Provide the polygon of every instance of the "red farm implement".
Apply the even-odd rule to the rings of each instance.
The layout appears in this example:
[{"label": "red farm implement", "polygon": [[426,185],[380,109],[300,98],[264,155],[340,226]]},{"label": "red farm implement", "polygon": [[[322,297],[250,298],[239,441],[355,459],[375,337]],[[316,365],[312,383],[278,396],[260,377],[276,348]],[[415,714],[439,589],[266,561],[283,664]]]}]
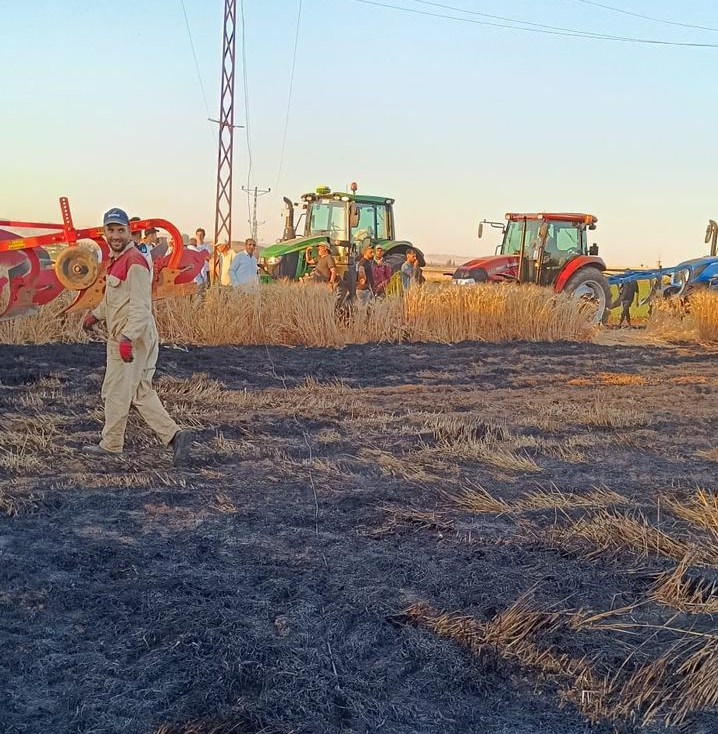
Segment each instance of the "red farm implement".
[{"label": "red farm implement", "polygon": [[[0,220],[0,321],[33,313],[40,307],[54,300],[66,290],[77,294],[65,312],[94,308],[102,298],[110,252],[101,227],[76,229],[73,224],[68,201],[64,196],[60,201],[62,224]],[[182,246],[182,236],[174,225],[163,219],[148,219],[131,222],[131,232],[152,228],[165,231],[168,236],[167,244],[155,247],[152,253],[153,263],[153,299],[192,294],[196,289],[194,281],[205,261],[205,254]],[[33,231],[42,233],[22,237],[17,231]]]}]

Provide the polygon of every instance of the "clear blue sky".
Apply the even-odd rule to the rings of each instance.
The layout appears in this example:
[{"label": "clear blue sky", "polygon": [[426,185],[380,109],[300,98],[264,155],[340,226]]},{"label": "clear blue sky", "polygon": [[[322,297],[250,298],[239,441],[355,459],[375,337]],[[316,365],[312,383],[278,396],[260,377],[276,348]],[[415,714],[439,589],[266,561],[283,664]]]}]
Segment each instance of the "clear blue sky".
[{"label": "clear blue sky", "polygon": [[[282,233],[281,194],[296,196],[323,183],[339,190],[355,179],[362,192],[395,196],[398,233],[430,253],[478,254],[493,248],[493,241],[475,239],[480,218],[499,219],[509,210],[579,210],[599,217],[595,239],[611,265],[670,263],[704,252],[703,234],[708,217],[718,218],[717,48],[658,47],[537,34],[410,14],[347,0],[304,0],[292,106],[282,176],[278,178],[298,0],[245,0],[249,113],[253,165],[250,184],[273,189],[261,202],[261,239],[271,242]],[[200,225],[213,231],[217,131],[208,122],[179,0],[0,0],[3,35],[0,58],[3,121],[0,142],[0,217],[59,220],[58,196],[69,195],[77,225],[95,224],[105,207],[120,205],[141,216],[164,216],[190,232]],[[642,20],[574,0],[436,0],[471,10],[600,33],[718,44],[718,33]],[[185,0],[211,116],[217,116],[223,0]],[[605,0],[606,4],[657,17],[718,28],[718,4],[708,0]],[[247,145],[242,131],[236,136],[234,237],[246,237]],[[241,68],[238,64],[236,123],[245,123]],[[411,0],[379,0],[417,10],[449,13]]]}]

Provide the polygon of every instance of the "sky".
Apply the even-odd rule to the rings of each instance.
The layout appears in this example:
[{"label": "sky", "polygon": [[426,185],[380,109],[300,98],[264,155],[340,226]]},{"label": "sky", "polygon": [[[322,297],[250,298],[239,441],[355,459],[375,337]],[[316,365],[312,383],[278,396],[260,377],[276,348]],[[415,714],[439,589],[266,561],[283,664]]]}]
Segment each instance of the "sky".
[{"label": "sky", "polygon": [[[476,239],[480,219],[501,220],[507,211],[580,211],[598,216],[598,230],[589,234],[610,266],[669,265],[707,252],[703,237],[708,218],[718,218],[715,178],[718,167],[718,94],[718,4],[711,0],[605,0],[601,4],[673,22],[649,21],[578,0],[375,0],[410,10],[461,17],[464,23],[351,0],[302,0],[292,98],[287,112],[299,0],[236,0],[245,17],[246,96],[243,82],[242,41],[238,27],[235,123],[248,125],[235,133],[233,238],[249,235],[247,198],[240,186],[272,189],[259,203],[260,241],[273,243],[282,233],[281,201],[325,185],[340,191],[356,180],[360,192],[394,197],[397,237],[410,240],[425,252],[470,257],[494,251],[496,234]],[[94,226],[108,207],[123,206],[134,216],[167,218],[189,233],[201,226],[213,234],[217,139],[217,127],[206,118],[218,116],[224,0],[183,0],[200,72],[195,66],[181,0],[0,0],[2,120],[0,139],[0,218],[60,222],[58,197],[68,195],[76,226]],[[481,24],[504,22],[438,5],[599,34],[717,45],[711,48],[629,43],[522,31]],[[713,31],[685,27],[676,23],[709,26]]]}]

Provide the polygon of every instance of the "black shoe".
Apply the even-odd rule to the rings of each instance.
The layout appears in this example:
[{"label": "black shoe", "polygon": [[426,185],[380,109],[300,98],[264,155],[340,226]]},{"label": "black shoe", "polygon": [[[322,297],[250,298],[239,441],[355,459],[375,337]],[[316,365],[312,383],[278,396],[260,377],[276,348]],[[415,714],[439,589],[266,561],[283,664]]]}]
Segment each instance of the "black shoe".
[{"label": "black shoe", "polygon": [[170,442],[170,445],[173,450],[173,462],[175,466],[179,466],[188,463],[192,434],[189,430],[178,430]]}]

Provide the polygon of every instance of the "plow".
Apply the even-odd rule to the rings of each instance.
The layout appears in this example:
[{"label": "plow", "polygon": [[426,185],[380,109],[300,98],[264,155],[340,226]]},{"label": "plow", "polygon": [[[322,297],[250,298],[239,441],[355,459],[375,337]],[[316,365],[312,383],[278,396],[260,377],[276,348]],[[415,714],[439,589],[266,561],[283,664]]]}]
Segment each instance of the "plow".
[{"label": "plow", "polygon": [[[0,321],[33,314],[66,292],[75,293],[72,301],[62,312],[67,313],[94,308],[103,297],[110,252],[101,227],[75,229],[67,197],[60,199],[62,223],[31,222],[0,219]],[[170,222],[159,217],[130,222],[132,233],[154,227],[167,233],[167,242],[154,248],[152,252],[153,270],[152,287],[154,300],[193,294],[196,290],[195,280],[205,261],[206,254],[184,247],[181,232]]]}]

